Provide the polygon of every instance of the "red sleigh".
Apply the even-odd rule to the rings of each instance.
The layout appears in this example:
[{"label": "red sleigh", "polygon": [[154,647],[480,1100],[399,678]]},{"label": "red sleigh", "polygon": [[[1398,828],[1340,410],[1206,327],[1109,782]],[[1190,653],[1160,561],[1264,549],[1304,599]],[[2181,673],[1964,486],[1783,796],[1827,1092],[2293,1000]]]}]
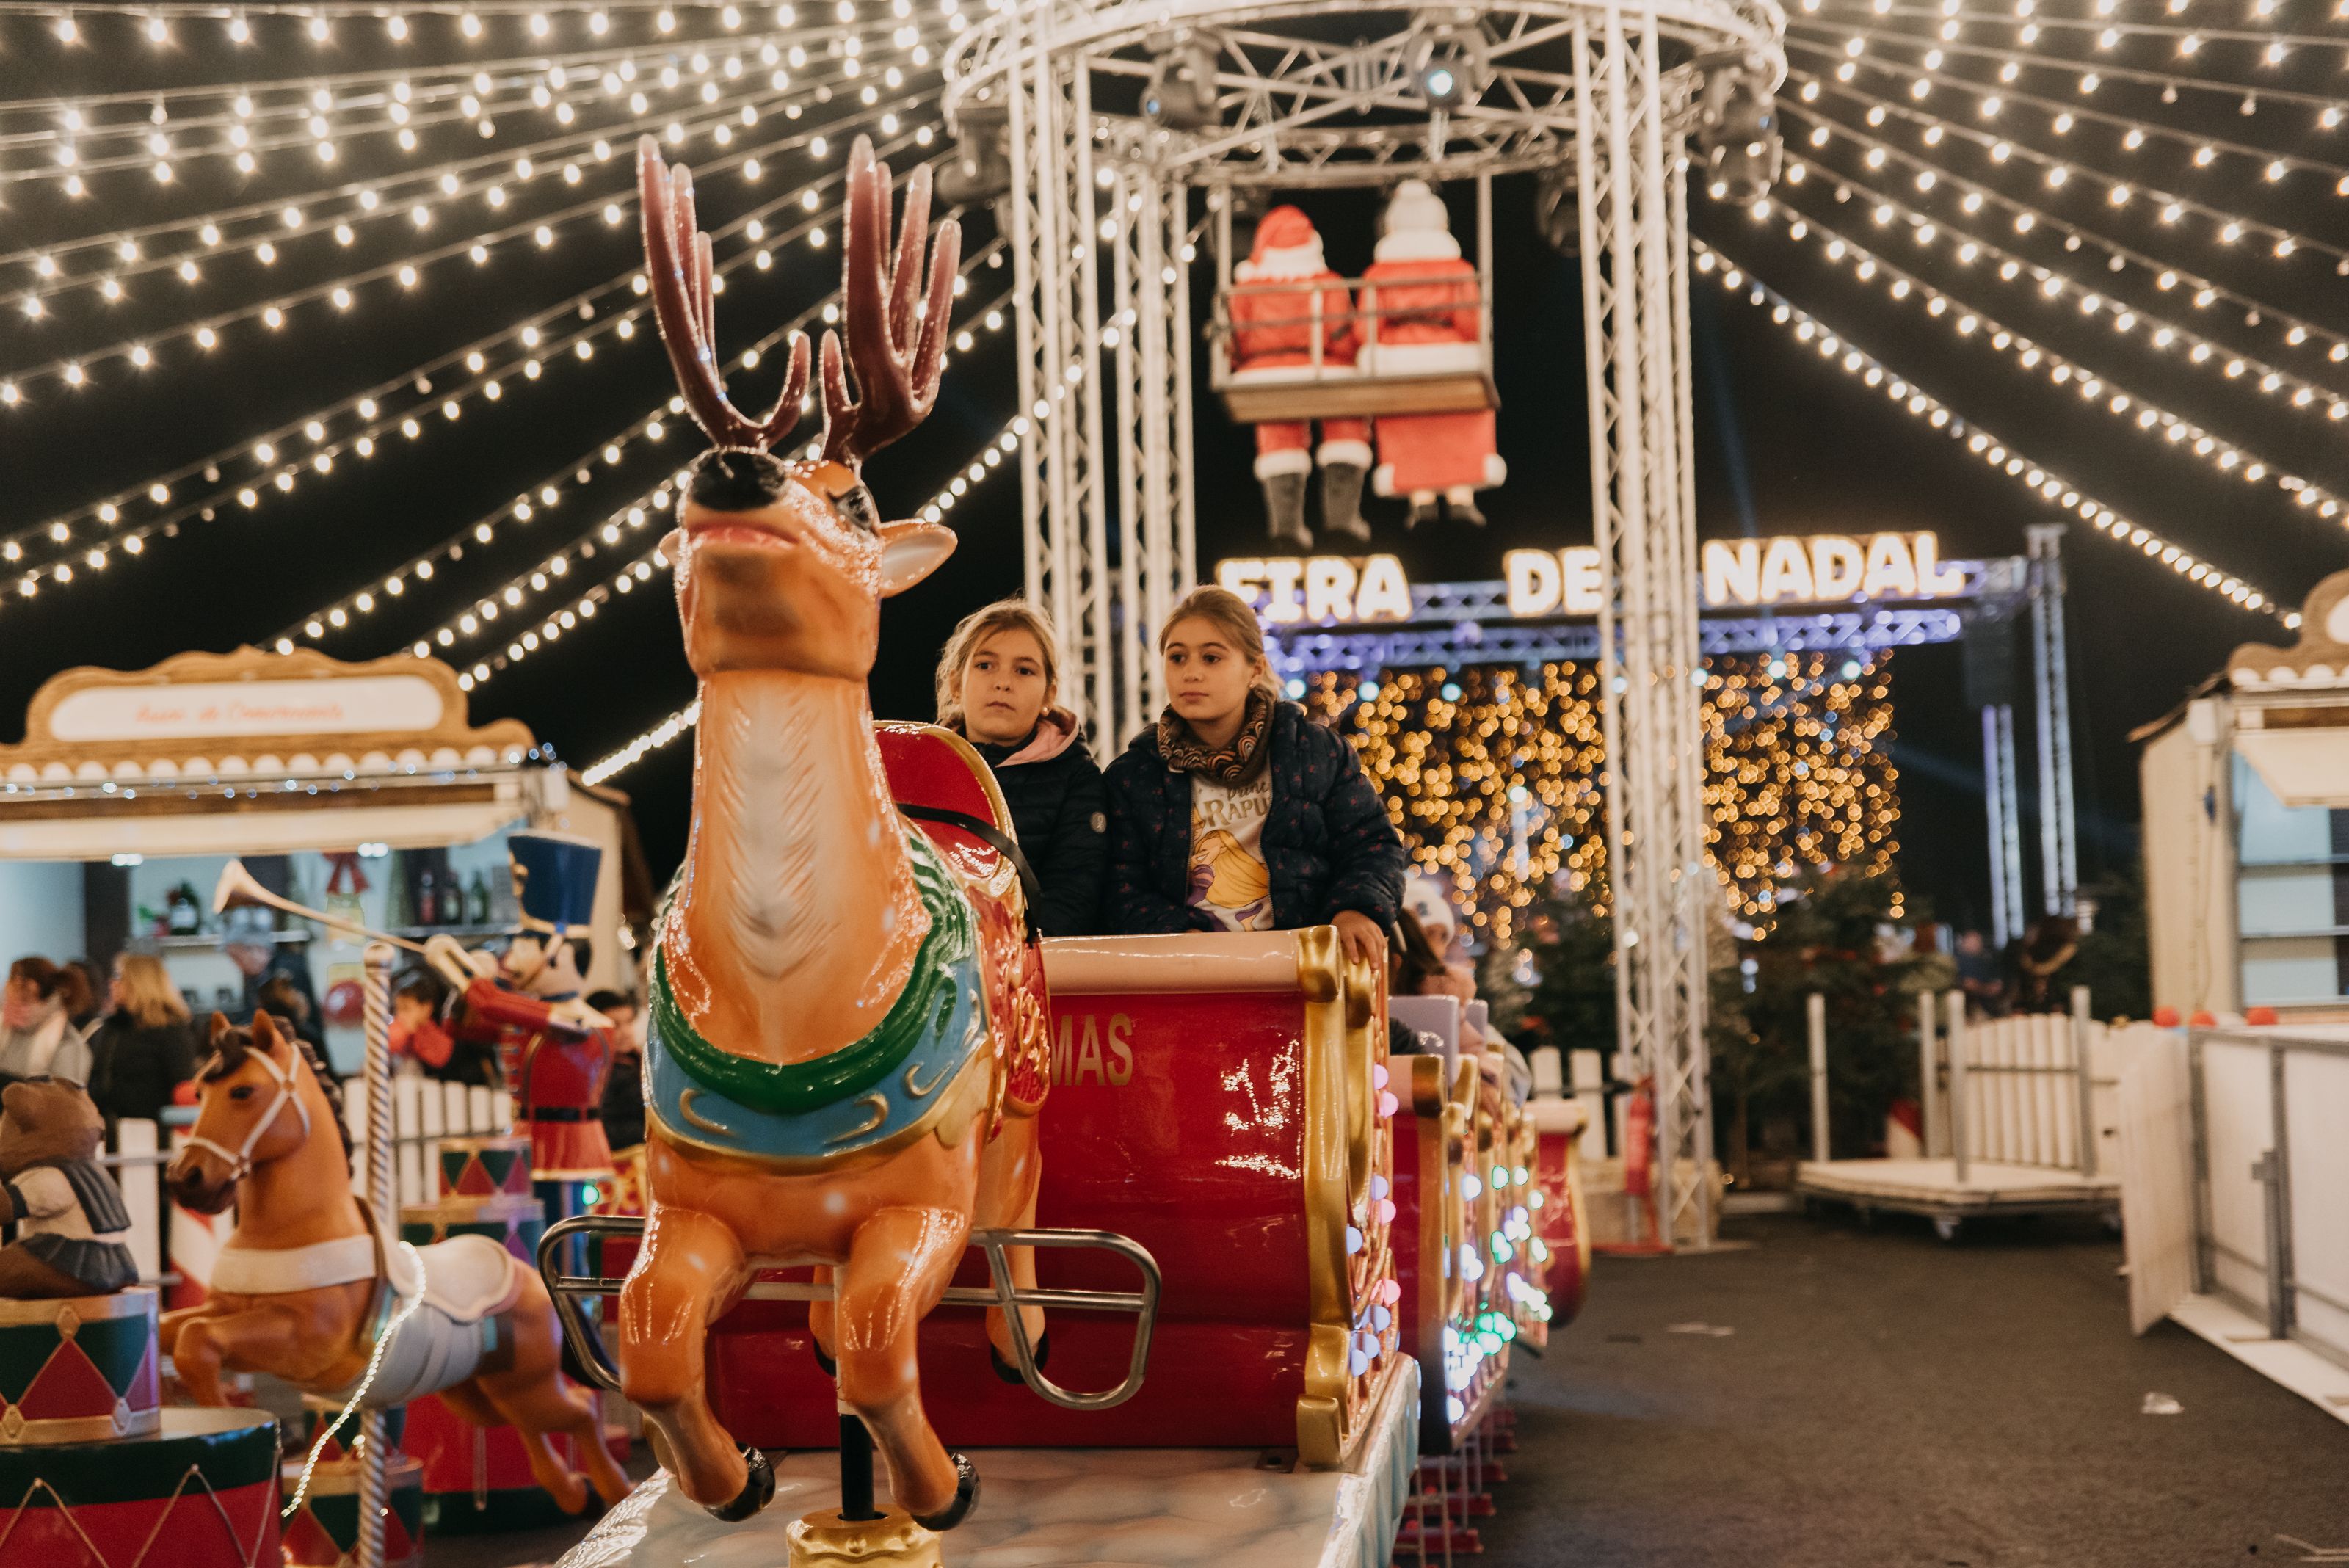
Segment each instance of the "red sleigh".
[{"label": "red sleigh", "polygon": [[[1040,948],[1051,994],[1050,1046],[1037,1231],[973,1234],[971,1256],[920,1333],[924,1400],[940,1431],[968,1446],[1249,1446],[1294,1449],[1308,1465],[1341,1464],[1398,1362],[1402,1313],[1391,1242],[1394,1175],[1382,988],[1372,971],[1344,967],[1330,929],[1282,933],[1051,940]],[[833,1383],[812,1355],[805,1303],[822,1289],[794,1270],[767,1271],[710,1332],[708,1382],[717,1417],[740,1441],[773,1448],[830,1447],[838,1430]],[[1006,816],[989,778],[958,740],[927,728],[885,726],[880,738],[893,791],[942,850],[986,876]],[[1028,1300],[1052,1313],[1045,1366],[1021,1356],[1021,1386],[1007,1383],[989,1358],[981,1308]],[[588,1216],[549,1231],[543,1259],[577,1231],[607,1231],[601,1277],[549,1276],[562,1300],[616,1289],[631,1248],[626,1220]],[[1011,1291],[999,1254],[1012,1243],[1040,1246],[1033,1295]]]}]

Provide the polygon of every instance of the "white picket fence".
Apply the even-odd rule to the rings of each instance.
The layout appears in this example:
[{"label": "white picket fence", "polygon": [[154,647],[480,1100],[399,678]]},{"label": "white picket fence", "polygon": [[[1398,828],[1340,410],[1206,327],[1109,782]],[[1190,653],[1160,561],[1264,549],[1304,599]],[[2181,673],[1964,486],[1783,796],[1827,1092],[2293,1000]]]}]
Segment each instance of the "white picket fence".
[{"label": "white picket fence", "polygon": [[1927,1156],[1952,1158],[1961,1181],[1971,1162],[2075,1171],[2085,1177],[2111,1176],[2115,1168],[2116,1098],[2119,1071],[2112,1026],[2089,1015],[2086,988],[2075,988],[2069,1013],[2023,1014],[1994,1020],[1967,1020],[1961,994],[1951,991],[1942,1000],[1939,1030],[1932,1028],[1934,1009],[1920,1004],[1920,1051]]},{"label": "white picket fence", "polygon": [[[202,1283],[211,1276],[212,1260],[233,1229],[233,1216],[196,1216],[171,1203],[161,1185],[162,1169],[184,1145],[188,1128],[127,1118],[118,1124],[115,1152],[104,1158],[122,1189],[131,1222],[129,1242],[142,1280],[153,1283],[172,1275]],[[442,1137],[504,1135],[512,1128],[512,1103],[506,1091],[437,1081],[404,1074],[394,1078],[394,1166],[399,1202],[402,1206],[430,1201],[439,1189],[432,1146]],[[364,1179],[367,1120],[365,1080],[355,1076],[345,1087],[344,1116],[352,1136],[354,1183]]]},{"label": "white picket fence", "polygon": [[[2108,1025],[2089,1016],[2087,992],[2078,988],[2069,1014],[2026,1014],[1994,1020],[1968,1020],[1961,992],[1917,994],[1924,1157],[1951,1160],[1961,1184],[1973,1162],[2074,1171],[2088,1177],[2113,1170],[2113,1101],[2119,1075]],[[1823,998],[1814,994],[1809,1010],[1814,1160],[1828,1160],[1826,1043]]]}]

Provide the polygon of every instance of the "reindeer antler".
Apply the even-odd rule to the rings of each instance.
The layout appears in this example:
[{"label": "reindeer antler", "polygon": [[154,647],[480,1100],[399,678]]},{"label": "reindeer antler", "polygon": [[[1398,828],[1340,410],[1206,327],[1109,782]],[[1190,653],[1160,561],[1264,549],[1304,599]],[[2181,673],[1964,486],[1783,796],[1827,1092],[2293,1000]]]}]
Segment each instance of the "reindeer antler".
[{"label": "reindeer antler", "polygon": [[809,377],[810,344],[803,333],[792,332],[790,360],[781,393],[765,414],[754,420],[744,416],[730,404],[716,359],[711,246],[709,235],[698,232],[691,178],[687,167],[665,168],[657,139],[647,134],[639,140],[638,170],[647,269],[658,327],[688,410],[717,447],[764,451],[789,435],[799,421]]},{"label": "reindeer antler", "polygon": [[916,300],[930,200],[931,172],[925,163],[909,179],[894,268],[884,265],[890,243],[891,178],[886,165],[876,162],[869,139],[858,137],[851,152],[843,306],[849,358],[861,398],[851,402],[837,337],[826,331],[822,358],[825,459],[854,465],[917,426],[935,405],[959,249],[958,223],[942,223],[932,254],[926,306],[916,338]]}]

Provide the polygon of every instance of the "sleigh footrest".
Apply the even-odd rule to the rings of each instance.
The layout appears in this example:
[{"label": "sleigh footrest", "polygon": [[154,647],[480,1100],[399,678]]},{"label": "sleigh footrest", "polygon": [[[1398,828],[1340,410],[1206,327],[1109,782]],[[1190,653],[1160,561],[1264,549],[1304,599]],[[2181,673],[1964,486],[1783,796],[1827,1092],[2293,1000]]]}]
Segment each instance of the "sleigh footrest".
[{"label": "sleigh footrest", "polygon": [[[973,1229],[968,1244],[980,1249],[987,1259],[991,1284],[987,1288],[952,1285],[944,1292],[941,1303],[1001,1308],[1012,1344],[1014,1363],[1028,1387],[1050,1403],[1076,1410],[1108,1409],[1131,1399],[1143,1385],[1162,1288],[1161,1273],[1152,1254],[1137,1241],[1113,1231],[1076,1229]],[[589,1381],[614,1394],[621,1391],[617,1366],[585,1305],[585,1300],[617,1294],[626,1282],[624,1277],[569,1273],[563,1268],[564,1243],[577,1236],[624,1236],[640,1240],[647,1225],[642,1217],[583,1214],[549,1226],[539,1242],[537,1262],[575,1360]],[[1065,1389],[1043,1375],[1026,1331],[1021,1306],[1057,1311],[1132,1313],[1137,1320],[1127,1376],[1112,1389],[1092,1392]],[[1018,1247],[1085,1248],[1110,1251],[1135,1265],[1142,1287],[1134,1292],[1018,1287],[1011,1278],[1008,1250]],[[834,1295],[832,1284],[803,1281],[754,1281],[743,1293],[750,1300],[831,1301]]]}]

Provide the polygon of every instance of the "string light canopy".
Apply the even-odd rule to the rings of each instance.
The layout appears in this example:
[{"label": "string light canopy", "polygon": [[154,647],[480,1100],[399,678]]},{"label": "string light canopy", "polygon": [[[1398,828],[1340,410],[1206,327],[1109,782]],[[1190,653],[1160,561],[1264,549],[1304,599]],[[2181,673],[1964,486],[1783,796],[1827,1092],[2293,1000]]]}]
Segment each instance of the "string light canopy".
[{"label": "string light canopy", "polygon": [[[634,270],[539,302],[536,261],[554,266],[565,239],[634,223],[617,151],[644,129],[690,152],[697,175],[743,203],[715,234],[721,286],[824,250],[823,198],[855,128],[920,157],[933,145],[936,56],[999,0],[852,0],[792,5],[305,3],[80,6],[0,0],[0,27],[37,26],[62,59],[251,58],[273,78],[0,104],[0,180],[63,213],[105,211],[120,224],[0,253],[0,280],[30,337],[0,376],[0,412],[30,421],[171,374],[190,377],[294,322],[429,296],[492,265],[516,307],[497,329],[430,352],[238,441],[0,535],[8,599],[86,583],[191,521],[219,522],[326,492],[321,481],[386,448],[403,451],[647,329]],[[1984,348],[2079,394],[2131,436],[2114,452],[2239,477],[2313,516],[2346,524],[2328,454],[2287,462],[2277,415],[2302,414],[2319,433],[2349,410],[2349,337],[2294,285],[2309,268],[2349,267],[2319,191],[2349,195],[2349,169],[2323,140],[2342,117],[2304,74],[2343,43],[2315,31],[2214,26],[2190,8],[2083,0],[2061,18],[2018,0],[2011,16],[1972,0],[1798,0],[1786,104],[1808,146],[1775,193],[1702,216],[1735,249],[1748,222],[1798,246],[1782,286],[1857,279],[1945,327],[1903,350],[1913,357]],[[654,525],[675,497],[674,408],[659,404],[559,467],[524,455],[510,501],[285,627],[275,646],[326,642],[422,611],[432,618],[407,647],[461,659],[468,691],[557,645],[667,567]],[[1557,760],[1595,781],[1600,760],[1567,744],[1588,718],[1584,670],[1405,672],[1332,709],[1415,787],[1397,798],[1423,862],[1459,877],[1496,935],[1533,889],[1600,873],[1591,785],[1544,791],[1499,742],[1544,722],[1562,726]],[[1705,690],[1713,859],[1743,911],[1765,912],[1768,887],[1800,865],[1883,863],[1897,816],[1881,660],[1853,670],[1806,657],[1711,670]],[[1868,386],[2105,536],[2245,611],[2292,618],[2262,587],[2186,548],[2180,530],[2125,518],[2080,486],[2103,452],[2028,456],[1922,389],[1930,364],[1894,369],[1705,244],[1697,266]],[[1023,451],[1020,420],[978,448],[920,511],[939,519]],[[671,714],[590,770],[606,779],[691,728],[690,709]],[[2189,406],[2107,356],[2163,351]],[[1516,864],[1480,864],[1537,804],[1547,815]],[[957,350],[1008,321],[993,300],[961,316]],[[199,203],[196,183],[233,171],[249,184]],[[739,355],[752,369],[780,333]],[[2211,124],[2239,97],[2239,127]]]}]

